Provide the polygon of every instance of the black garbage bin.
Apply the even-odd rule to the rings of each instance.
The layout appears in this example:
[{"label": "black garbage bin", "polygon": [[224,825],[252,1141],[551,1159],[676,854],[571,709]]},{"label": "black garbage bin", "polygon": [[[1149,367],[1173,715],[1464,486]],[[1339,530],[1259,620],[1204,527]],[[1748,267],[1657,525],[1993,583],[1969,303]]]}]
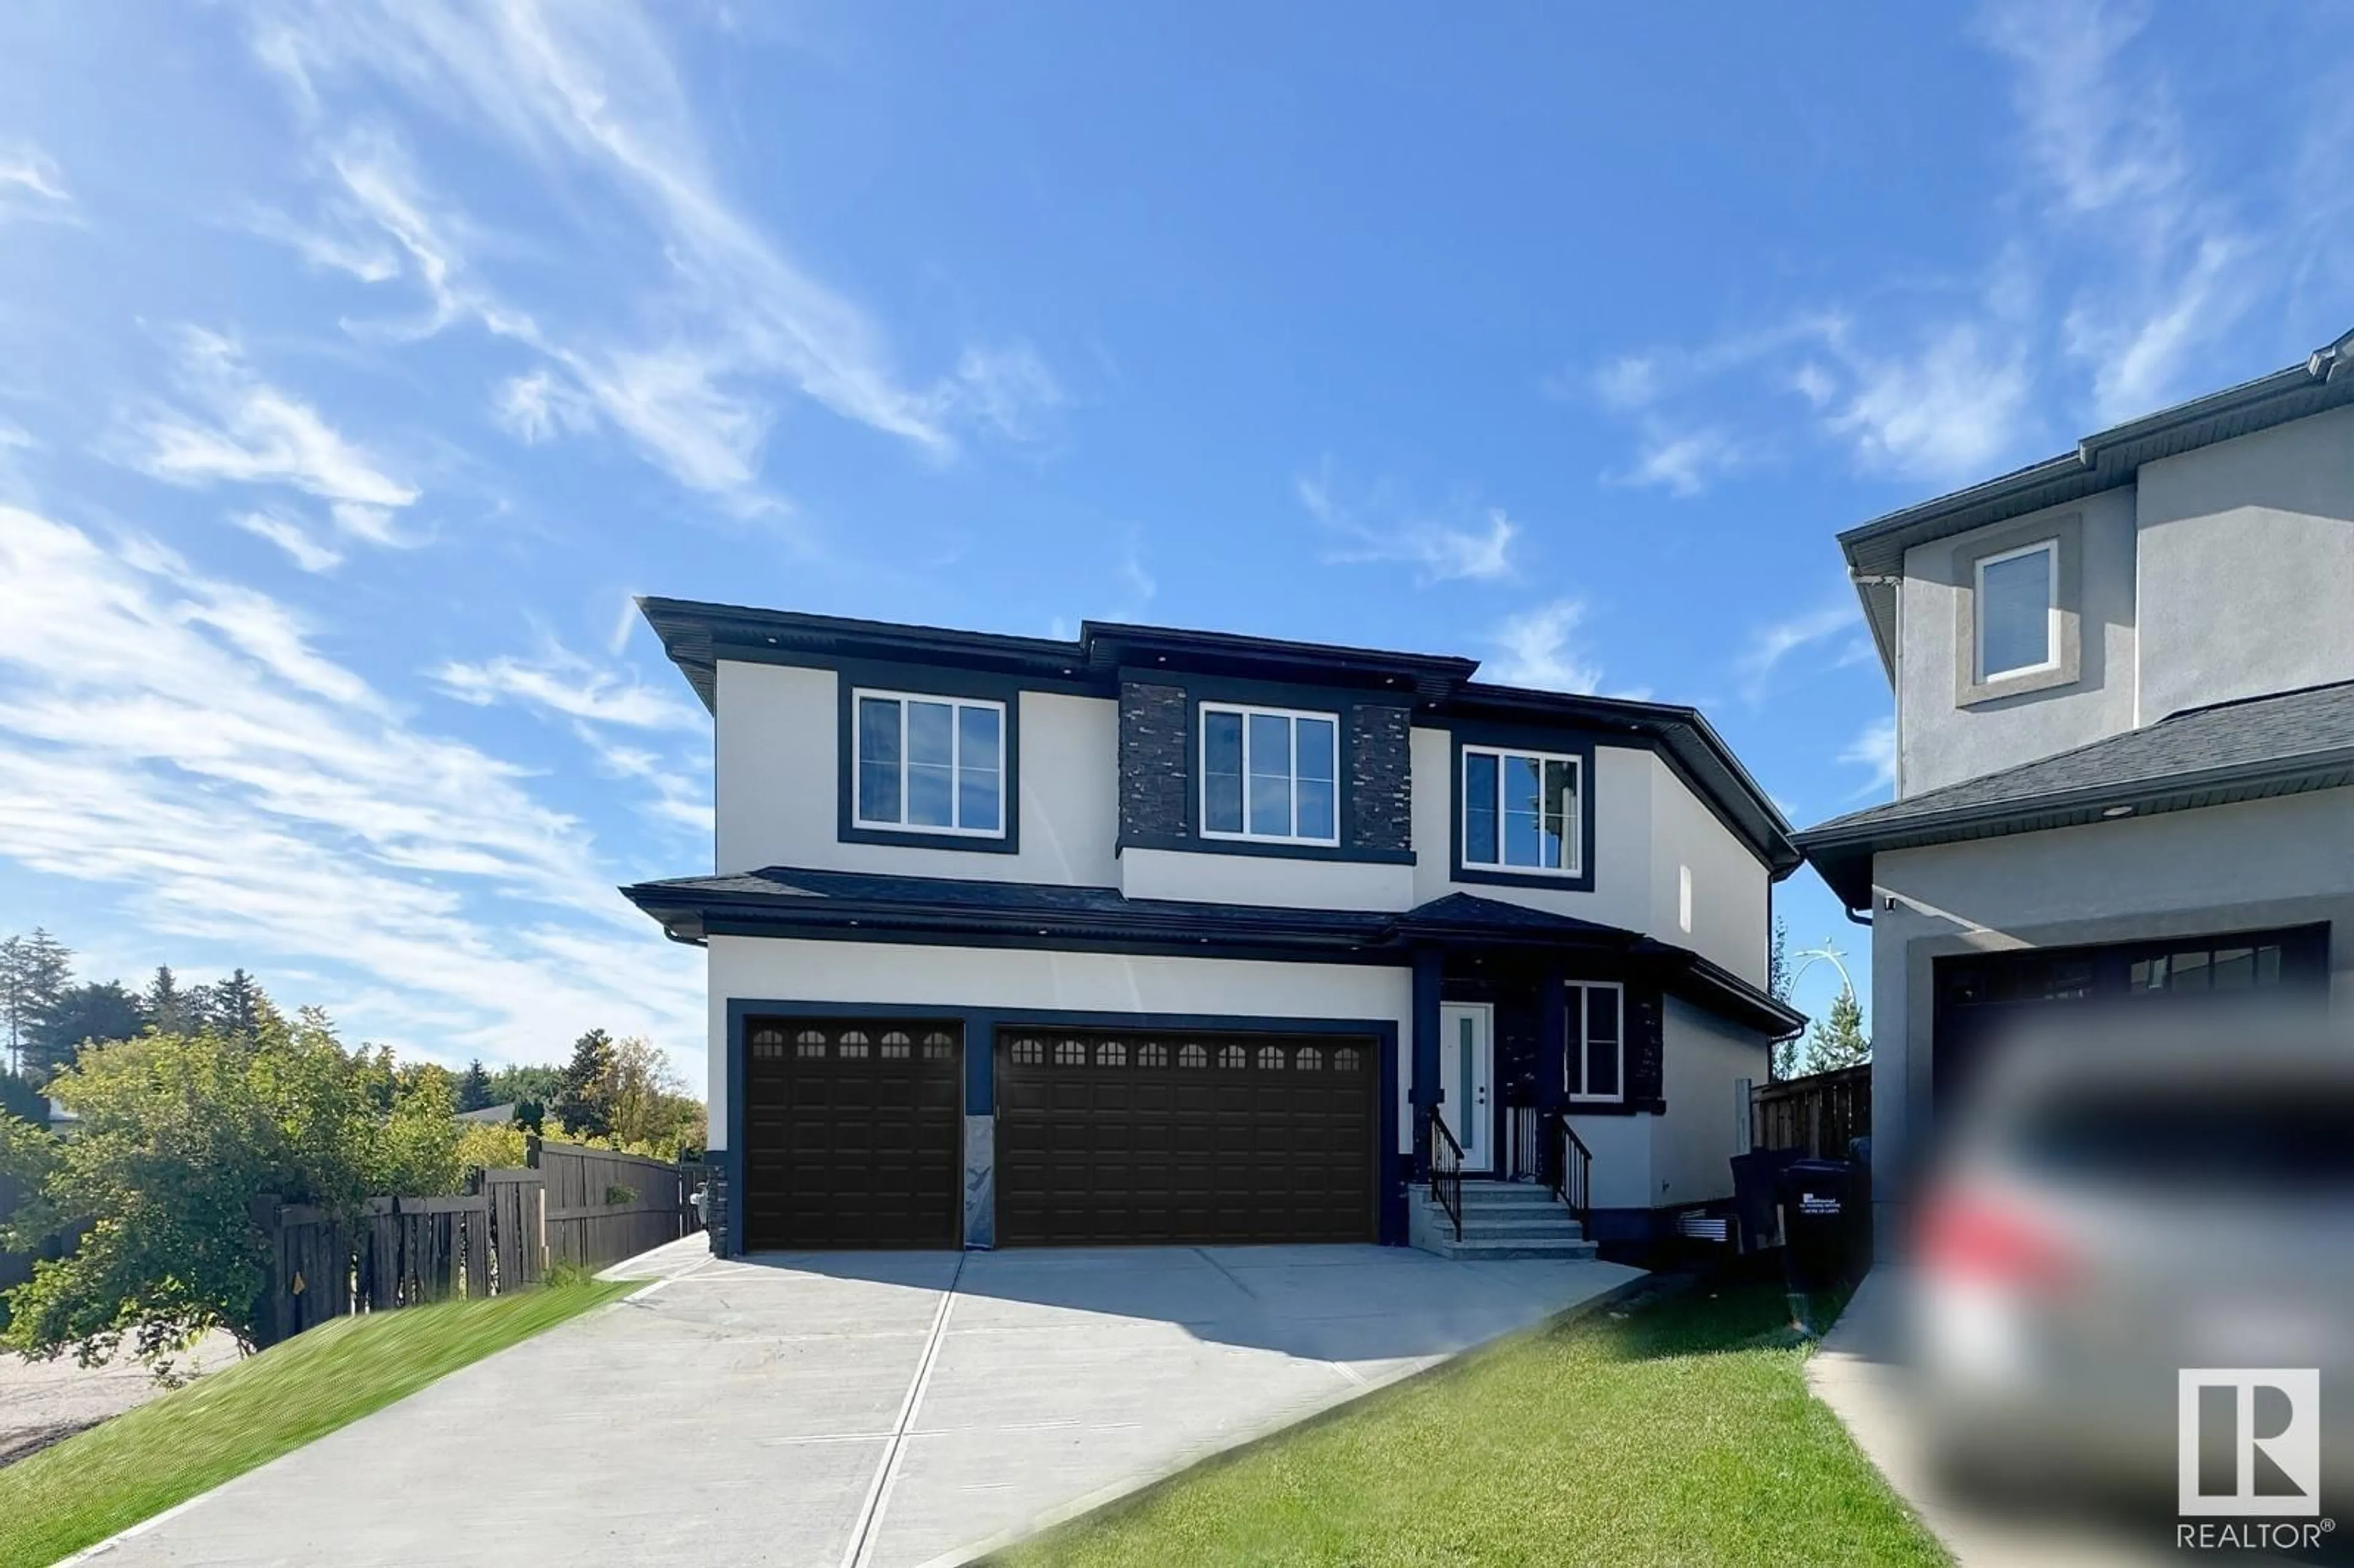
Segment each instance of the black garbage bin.
[{"label": "black garbage bin", "polygon": [[1789,1282],[1792,1290],[1809,1293],[1832,1289],[1848,1280],[1855,1255],[1854,1169],[1846,1161],[1810,1159],[1793,1161],[1780,1173],[1779,1191]]}]

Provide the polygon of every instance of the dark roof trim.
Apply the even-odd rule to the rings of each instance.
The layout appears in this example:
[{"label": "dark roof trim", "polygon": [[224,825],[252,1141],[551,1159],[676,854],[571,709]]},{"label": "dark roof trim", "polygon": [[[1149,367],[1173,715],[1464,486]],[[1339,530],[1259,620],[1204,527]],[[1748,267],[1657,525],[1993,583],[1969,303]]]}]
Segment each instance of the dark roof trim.
[{"label": "dark roof trim", "polygon": [[1808,859],[1850,910],[1867,907],[1872,900],[1872,860],[1875,853],[1948,842],[2099,823],[2120,807],[2119,816],[2140,817],[2354,785],[2354,746],[2289,757],[2230,764],[2126,783],[2083,785],[2023,800],[1970,805],[1851,823],[1841,818],[1796,835]]},{"label": "dark roof trim", "polygon": [[1895,592],[1872,578],[1901,576],[1905,551],[1916,546],[2078,500],[2131,482],[2143,464],[2354,403],[2354,331],[2290,367],[2084,437],[2073,450],[1940,497],[1908,506],[1838,535],[1885,668],[1893,673]]},{"label": "dark roof trim", "polygon": [[1617,951],[1659,973],[1664,983],[1733,1021],[1779,1036],[1804,1027],[1803,1016],[1694,952],[1618,928],[1470,895],[1453,895],[1405,913],[1320,910],[1127,898],[1115,889],[891,877],[775,867],[747,875],[673,879],[625,886],[620,891],[680,942],[697,943],[717,935],[1035,947],[1231,956],[1239,948],[1255,957],[1322,962],[1397,963],[1427,944]]},{"label": "dark roof trim", "polygon": [[1683,779],[1780,880],[1802,863],[1785,818],[1705,718],[1693,708],[1634,700],[1525,689],[1474,682],[1477,660],[1090,620],[1074,641],[1011,636],[653,597],[640,598],[639,607],[705,705],[716,715],[717,662],[721,660],[820,664],[863,661],[926,664],[1000,673],[1044,688],[1116,694],[1121,672],[1156,668],[1394,694],[1442,716],[1524,718],[1641,737],[1658,745]]}]

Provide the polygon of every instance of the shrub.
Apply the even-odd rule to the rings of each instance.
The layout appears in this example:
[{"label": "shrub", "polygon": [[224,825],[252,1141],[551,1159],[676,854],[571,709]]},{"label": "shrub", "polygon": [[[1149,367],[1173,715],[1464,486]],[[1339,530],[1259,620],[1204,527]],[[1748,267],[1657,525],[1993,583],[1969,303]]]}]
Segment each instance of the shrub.
[{"label": "shrub", "polygon": [[395,1069],[388,1051],[345,1051],[323,1014],[307,1008],[291,1024],[272,1013],[243,1033],[155,1033],[91,1047],[48,1085],[48,1094],[81,1118],[72,1137],[53,1139],[15,1123],[0,1123],[0,1164],[27,1186],[29,1200],[0,1232],[0,1241],[25,1250],[39,1237],[80,1223],[90,1227],[70,1255],[37,1264],[33,1278],[9,1293],[10,1320],[0,1345],[39,1358],[74,1350],[86,1365],[110,1357],[127,1340],[142,1359],[155,1362],[215,1326],[253,1347],[270,1271],[267,1242],[249,1216],[253,1200],[265,1194],[353,1213],[370,1193],[438,1194],[456,1191],[461,1175],[451,1075],[437,1067]]}]

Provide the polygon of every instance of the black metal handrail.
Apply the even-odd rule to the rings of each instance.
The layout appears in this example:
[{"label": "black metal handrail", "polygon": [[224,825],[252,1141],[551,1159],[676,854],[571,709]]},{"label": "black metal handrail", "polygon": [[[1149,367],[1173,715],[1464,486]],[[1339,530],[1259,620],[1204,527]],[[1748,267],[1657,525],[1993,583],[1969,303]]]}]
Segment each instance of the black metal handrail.
[{"label": "black metal handrail", "polygon": [[1429,1192],[1434,1202],[1437,1202],[1453,1224],[1455,1241],[1462,1240],[1462,1148],[1435,1106],[1425,1108],[1427,1131]]},{"label": "black metal handrail", "polygon": [[1557,1129],[1558,1137],[1548,1140],[1551,1158],[1548,1182],[1553,1196],[1566,1206],[1581,1225],[1590,1228],[1592,1152],[1571,1126],[1564,1112],[1553,1110],[1549,1118]]}]

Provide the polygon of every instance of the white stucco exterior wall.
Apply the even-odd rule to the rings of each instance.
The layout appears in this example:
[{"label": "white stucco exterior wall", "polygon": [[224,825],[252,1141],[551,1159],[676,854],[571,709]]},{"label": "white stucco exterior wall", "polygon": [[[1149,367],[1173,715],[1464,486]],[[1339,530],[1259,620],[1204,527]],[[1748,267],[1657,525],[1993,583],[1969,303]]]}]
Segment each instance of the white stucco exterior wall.
[{"label": "white stucco exterior wall", "polygon": [[1663,1207],[1730,1198],[1734,1190],[1730,1160],[1744,1148],[1747,1102],[1737,1091],[1741,1079],[1762,1084],[1767,1077],[1768,1052],[1766,1037],[1724,1022],[1705,1011],[1670,995],[1663,1007],[1662,1093],[1667,1110],[1652,1119],[1651,1204]]},{"label": "white stucco exterior wall", "polygon": [[839,677],[829,670],[722,661],[717,666],[716,872],[724,874],[780,864],[887,874],[1104,886],[1117,884],[1118,715],[1112,700],[1034,692],[1022,693],[1019,710],[1018,854],[839,842]]},{"label": "white stucco exterior wall", "polygon": [[2354,678],[2354,408],[2341,408],[2144,465],[2138,474],[2139,615],[2142,627],[2139,723],[2149,724],[2181,709]]},{"label": "white stucco exterior wall", "polygon": [[1617,1116],[1572,1115],[1566,1119],[1592,1153],[1590,1204],[1596,1209],[1648,1209],[1652,1203],[1653,1114],[1640,1112]]},{"label": "white stucco exterior wall", "polygon": [[[1660,758],[1646,754],[1650,777],[1650,907],[1657,924],[1651,934],[1666,941],[1695,949],[1753,984],[1765,987],[1769,965],[1770,879],[1767,869]],[[1688,933],[1680,927],[1681,874],[1687,867],[1691,873],[1692,926]]]},{"label": "white stucco exterior wall", "polygon": [[953,1009],[968,1007],[1386,1022],[1396,1025],[1399,1040],[1399,1148],[1411,1147],[1410,1114],[1405,1100],[1411,1054],[1411,976],[1407,969],[1032,950],[716,937],[708,944],[711,1138],[721,1148],[727,1135],[726,1006],[730,999],[803,1002],[891,1003]]},{"label": "white stucco exterior wall", "polygon": [[1122,891],[1127,897],[1235,903],[1271,906],[1402,912],[1414,902],[1415,869],[1412,865],[1130,848],[1119,853]]}]

